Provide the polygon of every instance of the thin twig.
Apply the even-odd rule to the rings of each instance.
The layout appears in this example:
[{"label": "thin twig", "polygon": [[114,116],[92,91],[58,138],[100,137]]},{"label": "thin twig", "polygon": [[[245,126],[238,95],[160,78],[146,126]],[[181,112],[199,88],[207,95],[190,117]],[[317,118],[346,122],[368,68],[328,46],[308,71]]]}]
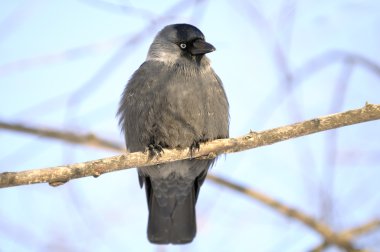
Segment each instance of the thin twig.
[{"label": "thin twig", "polygon": [[239,185],[235,182],[231,182],[225,179],[211,175],[208,175],[208,179],[219,184],[239,192],[254,199],[259,201],[284,215],[297,220],[319,233],[328,243],[336,244],[336,245],[349,251],[355,251],[355,249],[351,243],[349,239],[341,235],[338,235],[331,230],[327,225],[300,211],[294,208],[289,207],[282,203],[266,195],[254,190],[252,190],[244,186]]},{"label": "thin twig", "polygon": [[376,229],[380,228],[380,219],[374,219],[376,220],[372,220],[364,224],[357,227],[352,228],[348,230],[342,232],[341,234],[349,238],[358,236],[372,231]]},{"label": "thin twig", "polygon": [[[356,237],[374,230],[380,228],[380,219],[375,219],[357,227],[355,227],[339,233],[337,235],[347,240],[351,240]],[[310,250],[310,252],[320,252],[329,247],[332,244],[328,241],[326,240],[313,249]],[[360,250],[363,252],[366,250]]]},{"label": "thin twig", "polygon": [[93,134],[78,134],[71,132],[59,131],[45,128],[41,128],[26,126],[22,124],[16,123],[9,123],[0,121],[0,129],[4,129],[26,133],[49,138],[61,139],[72,143],[81,144],[94,147],[118,151],[122,151],[123,149],[121,146],[114,143],[106,140],[100,139]]}]

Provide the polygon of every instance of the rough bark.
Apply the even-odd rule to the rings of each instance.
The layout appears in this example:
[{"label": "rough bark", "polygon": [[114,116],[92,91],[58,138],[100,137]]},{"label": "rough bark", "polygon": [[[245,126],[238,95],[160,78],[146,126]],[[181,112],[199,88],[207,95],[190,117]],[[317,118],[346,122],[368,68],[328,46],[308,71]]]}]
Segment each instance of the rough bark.
[{"label": "rough bark", "polygon": [[268,145],[285,140],[345,126],[380,119],[380,105],[367,104],[362,108],[321,117],[294,124],[263,131],[259,132],[251,132],[248,134],[237,138],[221,139],[201,144],[200,149],[191,153],[188,149],[181,150],[173,149],[164,149],[161,155],[151,156],[146,152],[141,152],[129,153],[117,156],[63,166],[17,172],[6,172],[0,173],[0,188],[22,185],[48,182],[51,186],[59,185],[73,179],[89,176],[97,177],[104,173],[130,168],[151,165],[185,159],[192,158],[213,158],[220,154],[227,153],[238,152],[262,146]]}]

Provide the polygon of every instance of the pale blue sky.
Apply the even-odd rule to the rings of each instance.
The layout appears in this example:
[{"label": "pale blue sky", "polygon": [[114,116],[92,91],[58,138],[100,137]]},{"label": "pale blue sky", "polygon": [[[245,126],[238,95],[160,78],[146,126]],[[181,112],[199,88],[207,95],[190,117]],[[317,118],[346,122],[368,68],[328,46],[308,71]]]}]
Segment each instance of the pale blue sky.
[{"label": "pale blue sky", "polygon": [[[230,135],[234,137],[248,133],[250,129],[258,131],[337,112],[364,106],[365,102],[380,103],[380,76],[361,63],[346,65],[341,52],[359,55],[379,64],[380,46],[380,2],[373,0],[297,1],[293,0],[247,1],[164,1],[67,1],[2,1],[0,8],[0,120],[85,133],[92,132],[104,138],[123,143],[115,117],[120,94],[131,75],[145,59],[148,48],[157,31],[167,24],[183,22],[191,23],[200,28],[217,50],[209,55],[213,67],[223,81],[230,103]],[[307,251],[322,242],[318,234],[296,221],[288,218],[251,199],[209,182],[204,183],[197,206],[198,234],[193,243],[186,246],[156,246],[149,244],[146,238],[147,212],[144,191],[139,188],[135,169],[131,169],[94,178],[77,179],[57,188],[42,184],[0,190],[0,251],[285,251]],[[212,172],[262,192],[327,223],[337,230],[350,228],[380,216],[379,174],[380,152],[379,121],[339,129],[219,158]],[[0,172],[47,167],[107,157],[116,153],[0,130]],[[360,240],[357,244],[374,248],[380,246],[380,231]],[[306,63],[318,57],[325,60],[318,69],[314,63],[312,72],[302,70]],[[284,80],[284,71],[290,72],[295,78],[293,86]]]}]

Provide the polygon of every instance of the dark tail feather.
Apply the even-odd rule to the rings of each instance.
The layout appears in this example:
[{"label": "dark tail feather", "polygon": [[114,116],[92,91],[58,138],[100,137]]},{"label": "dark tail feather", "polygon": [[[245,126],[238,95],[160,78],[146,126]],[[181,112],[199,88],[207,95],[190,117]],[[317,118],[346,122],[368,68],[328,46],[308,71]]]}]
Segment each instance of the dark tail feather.
[{"label": "dark tail feather", "polygon": [[148,236],[149,242],[160,244],[179,244],[190,243],[194,238],[196,234],[195,200],[195,190],[194,186],[187,196],[180,195],[181,197],[174,195],[165,199],[158,199],[153,191],[150,192],[148,205],[149,205]]}]

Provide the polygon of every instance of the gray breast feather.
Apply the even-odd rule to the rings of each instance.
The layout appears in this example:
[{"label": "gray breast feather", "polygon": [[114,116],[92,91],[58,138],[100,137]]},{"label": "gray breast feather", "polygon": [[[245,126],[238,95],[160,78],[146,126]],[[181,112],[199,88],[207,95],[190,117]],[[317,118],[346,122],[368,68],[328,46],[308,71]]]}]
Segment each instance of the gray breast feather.
[{"label": "gray breast feather", "polygon": [[123,101],[118,112],[121,116],[120,124],[125,132],[127,148],[131,151],[143,151],[149,144],[153,135],[157,142],[169,148],[183,147],[189,147],[194,141],[211,140],[218,138],[228,137],[228,102],[221,81],[210,67],[206,68],[201,68],[191,65],[183,67],[175,64],[169,65],[156,61],[147,61],[134,73],[123,94]]}]

